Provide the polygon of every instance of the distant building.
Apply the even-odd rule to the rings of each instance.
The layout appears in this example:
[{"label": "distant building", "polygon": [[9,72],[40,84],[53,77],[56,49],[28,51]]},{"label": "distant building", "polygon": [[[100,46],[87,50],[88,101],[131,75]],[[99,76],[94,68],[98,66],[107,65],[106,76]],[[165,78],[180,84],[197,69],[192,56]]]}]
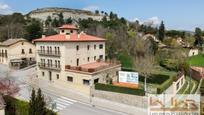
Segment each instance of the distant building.
[{"label": "distant building", "polygon": [[0,94],[0,115],[5,115],[5,103],[2,96]]},{"label": "distant building", "polygon": [[5,41],[0,43],[0,63],[3,64],[7,65],[14,68],[19,68],[23,65],[31,64],[32,63],[35,61],[35,45],[31,43],[24,39],[9,39]]},{"label": "distant building", "polygon": [[34,40],[35,44],[36,42],[37,55],[36,59],[38,64],[37,70],[39,79],[46,81],[54,86],[58,86],[69,89],[73,89],[81,92],[86,94],[90,94],[91,88],[94,83],[106,83],[109,78],[115,80],[117,79],[116,74],[121,68],[121,65],[116,63],[112,63],[105,61],[105,39],[94,36],[88,35],[82,32],[78,34],[78,28],[72,25],[64,25],[58,29],[60,29],[60,33],[56,35],[48,36],[43,36],[42,38]]},{"label": "distant building", "polygon": [[188,55],[189,57],[193,56],[198,55],[199,51],[198,49],[194,48],[193,48],[189,50],[189,54]]}]

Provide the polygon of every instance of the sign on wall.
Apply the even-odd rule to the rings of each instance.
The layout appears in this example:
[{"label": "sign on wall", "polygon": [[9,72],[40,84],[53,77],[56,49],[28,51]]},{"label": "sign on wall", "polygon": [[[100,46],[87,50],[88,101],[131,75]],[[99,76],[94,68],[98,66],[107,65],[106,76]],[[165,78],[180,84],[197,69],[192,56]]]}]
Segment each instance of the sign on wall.
[{"label": "sign on wall", "polygon": [[119,82],[123,82],[127,83],[138,84],[139,78],[139,74],[136,72],[131,72],[119,71]]}]

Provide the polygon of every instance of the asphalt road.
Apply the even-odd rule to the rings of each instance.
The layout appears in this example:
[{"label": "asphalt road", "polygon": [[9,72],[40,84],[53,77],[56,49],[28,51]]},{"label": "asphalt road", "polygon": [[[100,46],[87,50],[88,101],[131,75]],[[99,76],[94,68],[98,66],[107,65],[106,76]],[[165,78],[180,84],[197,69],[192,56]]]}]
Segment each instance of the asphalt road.
[{"label": "asphalt road", "polygon": [[[58,115],[127,115],[127,114],[109,110],[100,108],[93,107],[89,105],[79,102],[75,100],[64,97],[61,96],[48,91],[43,90],[43,92],[47,101],[49,102],[49,106],[54,108],[54,111],[56,111],[60,114]],[[35,68],[33,68],[25,70],[10,70],[4,65],[0,65],[0,72],[1,76],[0,77],[8,77],[11,79],[15,80],[18,85],[20,86],[20,90],[18,94],[18,97],[22,98],[20,99],[28,100],[30,99],[30,95],[32,88],[31,86],[26,83],[26,80],[32,79],[30,78],[36,76],[36,72]]]}]

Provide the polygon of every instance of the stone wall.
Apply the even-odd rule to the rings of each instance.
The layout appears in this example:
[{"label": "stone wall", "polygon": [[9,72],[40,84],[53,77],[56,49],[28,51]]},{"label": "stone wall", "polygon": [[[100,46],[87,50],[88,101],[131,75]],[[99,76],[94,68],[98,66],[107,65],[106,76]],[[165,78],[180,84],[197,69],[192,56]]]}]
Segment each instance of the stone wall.
[{"label": "stone wall", "polygon": [[104,91],[94,90],[93,92],[93,96],[96,97],[101,98],[112,101],[120,103],[125,104],[132,106],[138,107],[141,108],[147,108],[148,101],[147,97],[143,96],[139,96],[126,94],[111,92]]}]

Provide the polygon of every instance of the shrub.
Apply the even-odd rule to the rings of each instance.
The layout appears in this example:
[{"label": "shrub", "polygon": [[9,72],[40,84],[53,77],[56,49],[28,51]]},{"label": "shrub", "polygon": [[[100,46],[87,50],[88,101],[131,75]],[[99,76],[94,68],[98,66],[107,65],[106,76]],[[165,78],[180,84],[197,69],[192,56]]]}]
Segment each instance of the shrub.
[{"label": "shrub", "polygon": [[168,88],[170,87],[168,86],[171,86],[173,82],[173,78],[175,77],[171,77],[170,79],[166,81],[157,88],[157,94],[160,94]]},{"label": "shrub", "polygon": [[[156,84],[161,84],[168,80],[169,78],[169,76],[168,75],[156,74],[152,74],[151,76],[147,78],[147,83]],[[139,78],[141,82],[144,82],[144,78],[145,77],[141,76]]]},{"label": "shrub", "polygon": [[120,93],[130,94],[135,95],[144,96],[145,94],[144,90],[140,89],[136,89],[124,87],[114,86],[115,85],[105,84],[98,83],[96,84],[95,85],[95,89],[99,90],[108,91]]}]

